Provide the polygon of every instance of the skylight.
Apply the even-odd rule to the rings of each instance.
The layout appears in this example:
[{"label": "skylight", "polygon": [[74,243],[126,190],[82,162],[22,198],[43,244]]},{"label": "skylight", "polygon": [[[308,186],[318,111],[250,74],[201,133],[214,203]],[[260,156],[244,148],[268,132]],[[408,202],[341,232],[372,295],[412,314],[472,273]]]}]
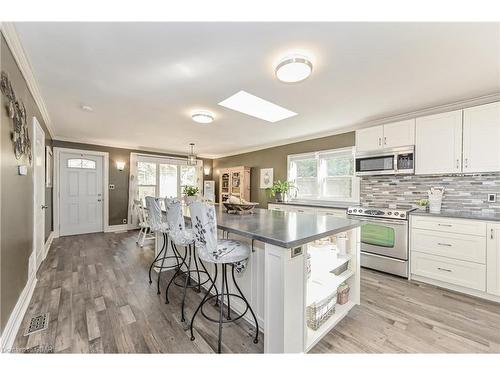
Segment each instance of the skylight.
[{"label": "skylight", "polygon": [[288,118],[298,115],[296,113],[244,91],[239,91],[239,92],[224,100],[218,104],[224,107],[273,123]]}]

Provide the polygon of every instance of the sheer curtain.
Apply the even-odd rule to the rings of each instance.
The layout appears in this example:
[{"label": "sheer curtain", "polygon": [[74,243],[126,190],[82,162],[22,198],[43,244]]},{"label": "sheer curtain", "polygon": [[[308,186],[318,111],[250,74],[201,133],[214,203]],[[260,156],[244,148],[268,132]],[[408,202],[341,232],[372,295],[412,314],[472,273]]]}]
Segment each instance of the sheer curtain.
[{"label": "sheer curtain", "polygon": [[137,212],[134,206],[134,201],[138,196],[137,180],[138,164],[138,153],[130,153],[130,159],[129,192],[128,217],[128,227],[132,229],[137,228],[138,224]]}]

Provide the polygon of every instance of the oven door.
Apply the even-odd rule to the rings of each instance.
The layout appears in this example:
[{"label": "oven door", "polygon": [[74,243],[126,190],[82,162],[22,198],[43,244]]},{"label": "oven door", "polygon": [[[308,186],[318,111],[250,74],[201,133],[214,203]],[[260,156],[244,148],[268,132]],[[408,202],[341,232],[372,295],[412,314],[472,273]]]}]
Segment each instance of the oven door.
[{"label": "oven door", "polygon": [[404,220],[369,219],[354,218],[362,222],[361,229],[361,251],[403,260],[408,260],[408,221]]},{"label": "oven door", "polygon": [[395,157],[394,153],[389,155],[375,156],[366,156],[356,157],[356,176],[372,175],[395,174],[396,165],[395,162]]}]

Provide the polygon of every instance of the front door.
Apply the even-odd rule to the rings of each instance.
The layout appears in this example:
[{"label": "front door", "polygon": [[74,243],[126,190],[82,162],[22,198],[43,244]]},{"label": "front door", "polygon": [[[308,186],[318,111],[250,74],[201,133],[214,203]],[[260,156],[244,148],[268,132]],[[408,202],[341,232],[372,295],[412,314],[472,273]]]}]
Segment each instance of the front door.
[{"label": "front door", "polygon": [[33,117],[33,152],[34,158],[33,171],[34,193],[34,249],[33,249],[35,256],[35,269],[31,271],[35,273],[43,259],[45,243],[45,211],[47,207],[45,205],[45,134],[37,120]]},{"label": "front door", "polygon": [[70,235],[99,232],[103,231],[103,157],[84,153],[70,153],[62,152],[60,158],[60,235]]}]

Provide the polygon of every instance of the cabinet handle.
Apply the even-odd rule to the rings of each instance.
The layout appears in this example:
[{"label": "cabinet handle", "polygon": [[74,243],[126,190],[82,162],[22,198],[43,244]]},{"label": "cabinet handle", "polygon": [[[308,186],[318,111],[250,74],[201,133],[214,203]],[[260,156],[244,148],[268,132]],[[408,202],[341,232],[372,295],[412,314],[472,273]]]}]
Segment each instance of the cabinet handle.
[{"label": "cabinet handle", "polygon": [[490,238],[493,239],[494,239],[494,229],[492,228],[490,232]]},{"label": "cabinet handle", "polygon": [[452,272],[452,270],[439,267],[436,269],[447,272]]},{"label": "cabinet handle", "polygon": [[379,140],[378,144],[379,142],[379,146],[381,146],[381,139],[379,136],[378,142]]},{"label": "cabinet handle", "polygon": [[459,159],[457,159],[456,162],[456,169],[459,169]]},{"label": "cabinet handle", "polygon": [[450,224],[444,224],[438,223],[438,226],[451,227],[453,226]]},{"label": "cabinet handle", "polygon": [[451,247],[452,245],[451,244],[443,243],[438,243],[438,245],[442,246],[446,246]]},{"label": "cabinet handle", "polygon": [[468,158],[465,158],[465,168],[468,168]]},{"label": "cabinet handle", "polygon": [[384,137],[384,145],[386,145],[387,144],[386,139],[386,137]]}]

